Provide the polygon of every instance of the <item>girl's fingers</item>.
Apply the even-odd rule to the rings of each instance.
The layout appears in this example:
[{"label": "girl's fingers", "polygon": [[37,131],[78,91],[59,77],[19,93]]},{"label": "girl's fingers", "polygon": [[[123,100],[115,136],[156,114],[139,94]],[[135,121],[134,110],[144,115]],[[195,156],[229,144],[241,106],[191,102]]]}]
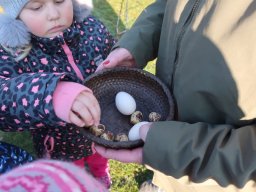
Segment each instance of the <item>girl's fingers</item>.
[{"label": "girl's fingers", "polygon": [[86,92],[81,93],[87,98],[88,98],[89,105],[90,106],[86,105],[94,120],[94,122],[95,124],[99,124],[101,112],[100,106],[97,99],[96,99],[94,95],[89,93],[89,94]]},{"label": "girl's fingers", "polygon": [[84,127],[85,125],[84,121],[79,118],[77,114],[71,111],[70,114],[69,118],[70,118],[71,123],[72,123],[80,127]]},{"label": "girl's fingers", "polygon": [[72,112],[76,114],[79,119],[83,122],[85,126],[90,126],[94,124],[94,120],[93,117],[86,107],[85,107],[83,103],[77,100],[73,103],[72,110]]},{"label": "girl's fingers", "polygon": [[75,100],[72,106],[72,111],[77,114],[78,114],[78,117],[84,122],[86,126],[90,126],[94,124],[99,124],[100,118],[100,108],[99,104],[97,100],[92,93],[84,91],[85,92],[80,93],[79,95]]},{"label": "girl's fingers", "polygon": [[97,100],[91,93],[83,92],[79,98],[76,100],[79,101],[81,103],[84,108],[84,110],[83,110],[81,110],[80,115],[82,119],[87,120],[88,118],[86,113],[82,113],[84,112],[82,111],[87,110],[93,120],[93,124],[99,124],[100,118],[100,114],[101,112],[99,104]]}]

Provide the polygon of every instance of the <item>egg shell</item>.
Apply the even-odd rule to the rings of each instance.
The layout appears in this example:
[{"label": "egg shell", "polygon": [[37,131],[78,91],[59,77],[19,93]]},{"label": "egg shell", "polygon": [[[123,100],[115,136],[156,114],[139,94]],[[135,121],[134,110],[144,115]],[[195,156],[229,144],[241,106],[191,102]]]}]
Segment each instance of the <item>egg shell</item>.
[{"label": "egg shell", "polygon": [[119,112],[123,114],[124,115],[131,115],[136,109],[136,104],[135,100],[131,95],[126,92],[121,91],[116,94],[115,101],[116,106]]},{"label": "egg shell", "polygon": [[130,130],[128,134],[128,137],[130,141],[134,141],[140,139],[139,131],[141,126],[147,123],[150,123],[146,121],[142,121],[144,122],[140,122],[134,125]]}]

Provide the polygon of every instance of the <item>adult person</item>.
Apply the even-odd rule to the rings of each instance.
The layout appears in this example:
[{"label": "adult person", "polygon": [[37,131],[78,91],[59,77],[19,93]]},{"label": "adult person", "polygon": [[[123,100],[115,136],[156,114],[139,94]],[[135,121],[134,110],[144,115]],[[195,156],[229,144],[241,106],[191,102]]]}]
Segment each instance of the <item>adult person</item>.
[{"label": "adult person", "polygon": [[97,71],[107,68],[122,66],[137,67],[142,68],[151,60],[157,57],[156,68],[156,74],[169,88],[175,100],[175,120],[143,125],[140,129],[141,138],[145,141],[144,147],[131,150],[114,150],[96,146],[97,152],[106,157],[125,162],[133,162],[145,164],[157,170],[153,182],[167,191],[251,191],[255,191],[256,151],[256,127],[255,123],[256,111],[255,103],[256,93],[256,78],[255,74],[256,68],[256,33],[252,30],[256,28],[256,2],[249,0],[240,0],[236,1],[228,0],[157,0],[144,10],[130,30],[124,34],[106,60],[98,67]]}]

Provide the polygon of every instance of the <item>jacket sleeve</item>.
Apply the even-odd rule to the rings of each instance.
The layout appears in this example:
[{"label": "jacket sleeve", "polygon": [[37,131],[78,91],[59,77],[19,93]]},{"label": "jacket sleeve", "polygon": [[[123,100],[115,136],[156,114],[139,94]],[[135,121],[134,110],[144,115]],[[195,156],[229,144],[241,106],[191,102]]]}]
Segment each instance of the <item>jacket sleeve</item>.
[{"label": "jacket sleeve", "polygon": [[77,80],[77,78],[69,76],[63,73],[23,73],[19,74],[22,69],[14,62],[5,55],[1,55],[1,58],[6,58],[0,60],[0,129],[3,131],[20,131],[26,129],[39,128],[43,126],[58,126],[63,125],[66,123],[57,117],[54,111],[52,100],[53,94],[58,82],[61,81],[73,81]]},{"label": "jacket sleeve", "polygon": [[104,24],[104,23],[100,21],[100,20],[95,17],[90,17],[91,20],[95,21],[93,27],[96,32],[96,38],[95,36],[96,41],[94,42],[95,44],[95,51],[98,52],[98,51],[101,53],[103,61],[106,58],[110,52],[112,48],[116,42],[115,38],[113,37],[107,28]]},{"label": "jacket sleeve", "polygon": [[143,151],[143,163],[147,164],[156,169],[168,175],[178,178],[187,174],[193,182],[201,182],[210,178],[216,180],[222,187],[231,184],[241,187],[248,181],[256,176],[256,125],[252,125],[238,128],[237,129],[230,125],[212,125],[204,123],[200,123],[190,124],[182,122],[170,121],[154,123],[147,136]]},{"label": "jacket sleeve", "polygon": [[119,47],[125,48],[130,51],[135,59],[137,65],[142,68],[146,65],[148,61],[155,59],[157,55],[160,36],[163,19],[163,15],[165,10],[166,2],[168,0],[157,0],[146,8],[145,8],[136,21],[129,31],[124,34],[114,47],[114,48]]},{"label": "jacket sleeve", "polygon": [[98,46],[101,47],[102,55],[103,55],[103,59],[107,59],[106,58],[111,51],[112,48],[116,42],[116,41],[107,28],[101,21],[99,21],[100,27],[98,30],[99,34],[100,35],[98,36],[102,38],[101,44]]}]

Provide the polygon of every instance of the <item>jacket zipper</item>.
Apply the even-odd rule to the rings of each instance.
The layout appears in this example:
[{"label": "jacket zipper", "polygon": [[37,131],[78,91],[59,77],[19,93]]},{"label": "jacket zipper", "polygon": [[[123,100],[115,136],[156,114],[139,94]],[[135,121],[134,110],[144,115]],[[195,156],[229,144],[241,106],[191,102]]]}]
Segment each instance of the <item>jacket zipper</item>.
[{"label": "jacket zipper", "polygon": [[183,25],[181,30],[178,36],[177,41],[176,51],[174,60],[174,64],[172,76],[171,81],[171,87],[172,93],[174,90],[174,79],[176,71],[177,65],[178,65],[179,55],[180,50],[181,42],[186,31],[188,25],[191,23],[192,19],[194,16],[199,6],[199,4],[200,0],[196,0],[188,17]]},{"label": "jacket zipper", "polygon": [[63,44],[61,45],[65,54],[66,54],[67,58],[69,62],[69,63],[75,72],[78,78],[82,80],[83,82],[84,78],[81,71],[80,70],[76,64],[74,60],[74,58],[72,52],[69,47],[65,41],[64,36],[63,38],[63,33],[60,35],[62,36]]},{"label": "jacket zipper", "polygon": [[76,64],[74,60],[74,59],[73,55],[71,51],[66,43],[66,41],[62,46],[63,49],[66,55],[71,66],[79,78],[80,78],[83,82],[84,78],[80,70]]}]

